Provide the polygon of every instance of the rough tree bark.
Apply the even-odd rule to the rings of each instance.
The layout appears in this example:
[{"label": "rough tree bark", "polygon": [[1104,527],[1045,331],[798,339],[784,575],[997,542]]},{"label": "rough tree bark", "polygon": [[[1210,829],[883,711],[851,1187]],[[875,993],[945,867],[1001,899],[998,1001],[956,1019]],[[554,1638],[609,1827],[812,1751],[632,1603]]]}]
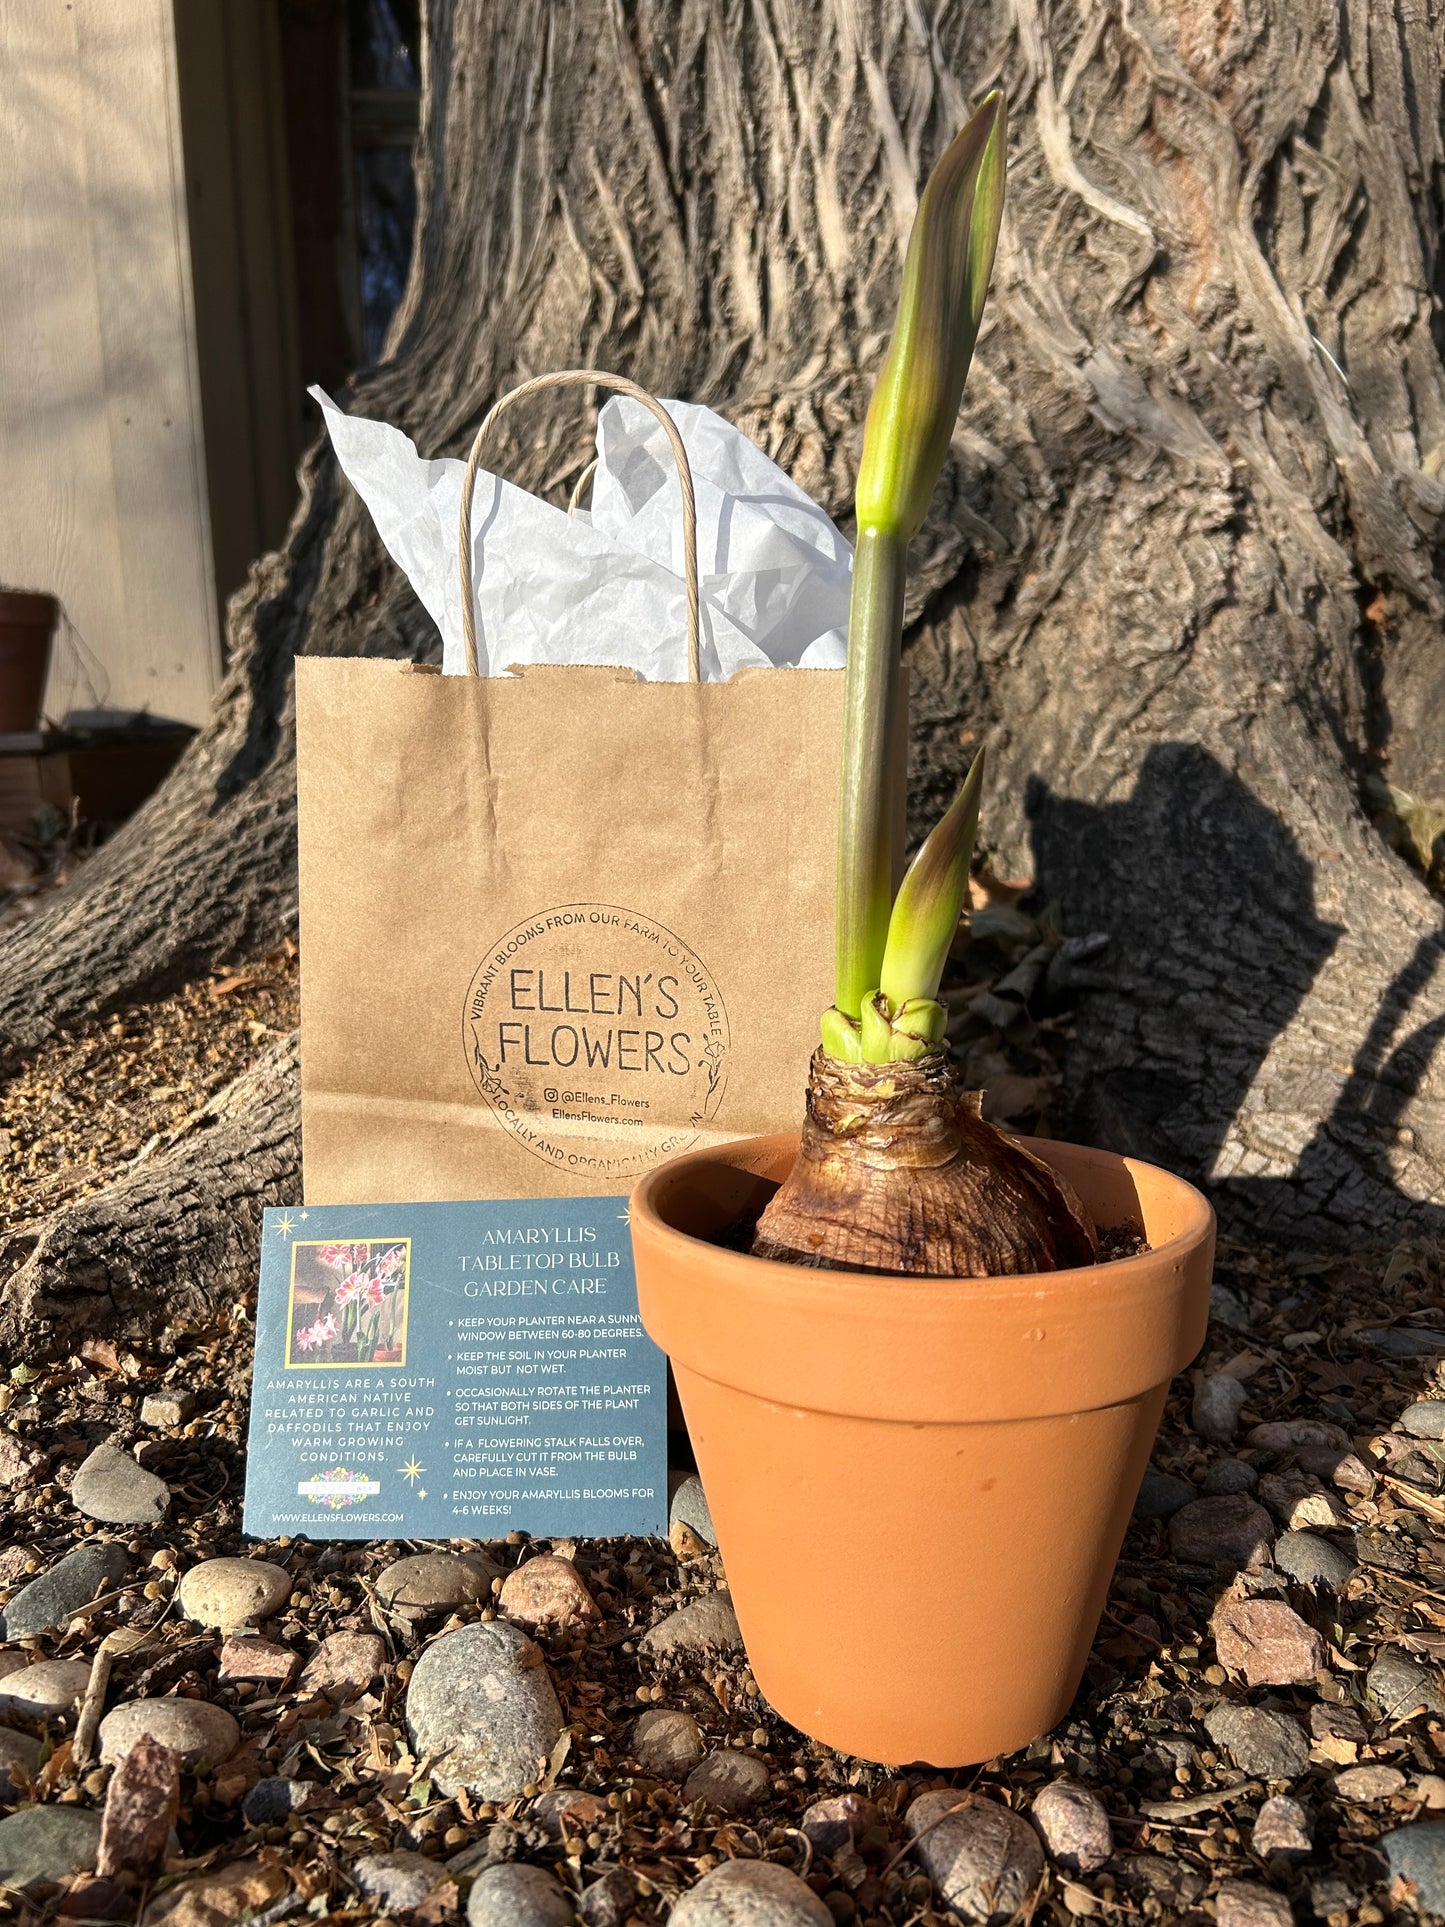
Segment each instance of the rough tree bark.
[{"label": "rough tree bark", "polygon": [[[1035,874],[1072,933],[1109,936],[1081,982],[1072,1085],[1080,1131],[1211,1181],[1228,1225],[1311,1243],[1362,1242],[1441,1225],[1445,1180],[1445,1062],[1439,905],[1368,823],[1359,786],[1373,768],[1430,793],[1445,790],[1440,514],[1445,505],[1445,373],[1441,355],[1441,87],[1445,0],[1098,0],[1084,9],[1038,0],[616,0],[522,10],[430,0],[416,256],[385,362],[356,383],[353,406],[401,423],[426,452],[459,449],[496,392],[551,365],[602,364],[724,409],[845,520],[866,397],[895,302],[901,247],[927,166],[985,86],[1002,83],[1013,109],[1010,202],[990,313],[943,490],[917,551],[911,604],[917,818],[934,811],[976,733],[993,754],[985,833],[1008,872]],[[295,924],[290,667],[295,651],[426,654],[436,639],[324,450],[312,451],[285,549],[261,562],[230,612],[233,665],[213,721],[160,797],[5,948],[0,1043],[13,1054],[67,1023],[266,944]],[[172,1149],[175,1184],[206,1192],[221,1224],[228,1187],[249,1197],[200,1259],[158,1194],[141,1210],[133,1175],[16,1245],[1,1327],[64,1330],[126,1296],[146,1269],[145,1211],[159,1224],[151,1262],[186,1288],[235,1290],[252,1264],[255,1196],[237,1154],[250,1104],[279,1184],[294,1180],[285,1050],[234,1096],[224,1157]],[[574,474],[586,438],[565,395],[536,405],[504,460],[532,487]],[[113,1271],[105,1225],[125,1221],[127,1266]]]}]

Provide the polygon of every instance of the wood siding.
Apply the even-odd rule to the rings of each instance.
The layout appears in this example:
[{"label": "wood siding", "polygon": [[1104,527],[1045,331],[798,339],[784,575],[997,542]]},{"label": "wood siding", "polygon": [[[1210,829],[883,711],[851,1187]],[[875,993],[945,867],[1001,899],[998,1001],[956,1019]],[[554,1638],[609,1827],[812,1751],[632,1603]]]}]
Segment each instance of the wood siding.
[{"label": "wood siding", "polygon": [[199,722],[207,715],[223,659],[218,606],[254,557],[281,537],[293,499],[300,401],[277,109],[277,56],[271,7],[248,0],[0,0],[0,584],[54,592],[65,610],[46,711],[104,703]]}]

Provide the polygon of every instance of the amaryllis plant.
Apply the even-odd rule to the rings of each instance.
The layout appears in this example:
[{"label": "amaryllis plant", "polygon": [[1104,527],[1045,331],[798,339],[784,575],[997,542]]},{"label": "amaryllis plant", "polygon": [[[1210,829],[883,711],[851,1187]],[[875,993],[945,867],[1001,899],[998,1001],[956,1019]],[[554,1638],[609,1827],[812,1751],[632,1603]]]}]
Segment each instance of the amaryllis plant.
[{"label": "amaryllis plant", "polygon": [[391,1362],[397,1350],[404,1309],[405,1247],[402,1243],[330,1243],[316,1249],[318,1263],[337,1275],[320,1312],[312,1324],[295,1328],[294,1349],[304,1354],[335,1346],[360,1363],[375,1362],[379,1357]]},{"label": "amaryllis plant", "polygon": [[1098,1244],[1087,1212],[1052,1168],[982,1118],[980,1093],[966,1091],[944,1040],[945,1013],[937,991],[966,890],[978,818],[983,766],[981,751],[954,802],[923,845],[895,895],[892,870],[894,811],[902,786],[895,727],[908,547],[926,515],[948,449],[984,307],[1003,208],[1006,126],[1004,97],[992,93],[940,159],[922,195],[907,249],[896,328],[868,410],[856,495],[857,530],[847,659],[839,858],[835,1005],[822,1016],[822,1044],[812,1060],[801,1155],[761,1219],[753,1248],[759,1256],[820,1267],[953,1277],[1044,1270],[1094,1261]]}]

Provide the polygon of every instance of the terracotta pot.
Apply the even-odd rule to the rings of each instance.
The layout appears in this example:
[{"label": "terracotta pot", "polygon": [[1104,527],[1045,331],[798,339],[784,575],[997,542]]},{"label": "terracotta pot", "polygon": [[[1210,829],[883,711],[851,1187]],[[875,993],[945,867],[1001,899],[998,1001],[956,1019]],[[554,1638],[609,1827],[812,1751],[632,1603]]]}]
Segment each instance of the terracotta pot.
[{"label": "terracotta pot", "polygon": [[0,733],[32,733],[40,728],[45,690],[49,672],[52,638],[58,618],[58,605],[54,597],[45,594],[0,590]]},{"label": "terracotta pot", "polygon": [[875,1761],[956,1766],[1011,1752],[1057,1724],[1075,1695],[1172,1377],[1190,1362],[1205,1337],[1214,1233],[1211,1206],[1193,1187],[1147,1164],[1075,1146],[1028,1140],[1076,1186],[1102,1227],[1143,1222],[1150,1251],[1090,1269],[985,1280],[908,1279],[802,1269],[755,1259],[706,1241],[758,1207],[792,1163],[796,1137],[752,1139],[684,1155],[644,1177],[631,1196],[631,1220],[642,1322],[671,1360],[753,1672],[770,1705],[804,1732],[842,1751]]}]

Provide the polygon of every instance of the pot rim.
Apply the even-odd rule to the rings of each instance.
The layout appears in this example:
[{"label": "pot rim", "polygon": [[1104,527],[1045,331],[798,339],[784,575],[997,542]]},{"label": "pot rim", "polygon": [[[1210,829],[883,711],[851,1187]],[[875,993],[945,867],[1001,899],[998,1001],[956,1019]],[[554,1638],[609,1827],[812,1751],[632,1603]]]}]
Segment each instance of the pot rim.
[{"label": "pot rim", "polygon": [[1099,1208],[1103,1221],[1137,1218],[1162,1242],[1127,1259],[1062,1271],[982,1278],[950,1278],[820,1270],[753,1257],[676,1228],[673,1220],[717,1228],[755,1199],[759,1182],[782,1176],[799,1143],[794,1132],[693,1150],[648,1174],[633,1192],[632,1231],[643,1326],[678,1367],[759,1398],[798,1410],[903,1422],[998,1423],[1075,1414],[1153,1394],[1196,1355],[1206,1333],[1213,1238],[1213,1209],[1194,1187],[1140,1161],[1052,1141],[1034,1141]]},{"label": "pot rim", "polygon": [[1124,1258],[1052,1271],[967,1277],[898,1274],[846,1269],[815,1270],[737,1251],[676,1228],[660,1209],[656,1193],[686,1169],[721,1163],[765,1179],[774,1155],[798,1148],[798,1132],[732,1140],[687,1151],[650,1170],[635,1184],[629,1203],[630,1212],[647,1216],[650,1235],[679,1256],[698,1247],[748,1267],[757,1282],[767,1277],[794,1296],[804,1281],[815,1281],[832,1295],[842,1286],[869,1292],[896,1291],[900,1276],[908,1276],[912,1287],[927,1287],[940,1298],[964,1291],[974,1304],[987,1297],[997,1301],[1070,1287],[1079,1292],[1088,1283],[1126,1288],[1144,1274],[1175,1266],[1209,1234],[1214,1222],[1214,1209],[1199,1189],[1165,1168],[1121,1154],[1053,1139],[1037,1139],[1013,1133],[1021,1145],[1048,1163],[1050,1149],[1063,1148],[1074,1158],[1148,1174],[1175,1189],[1178,1205],[1188,1211],[1187,1223],[1170,1239]]}]

